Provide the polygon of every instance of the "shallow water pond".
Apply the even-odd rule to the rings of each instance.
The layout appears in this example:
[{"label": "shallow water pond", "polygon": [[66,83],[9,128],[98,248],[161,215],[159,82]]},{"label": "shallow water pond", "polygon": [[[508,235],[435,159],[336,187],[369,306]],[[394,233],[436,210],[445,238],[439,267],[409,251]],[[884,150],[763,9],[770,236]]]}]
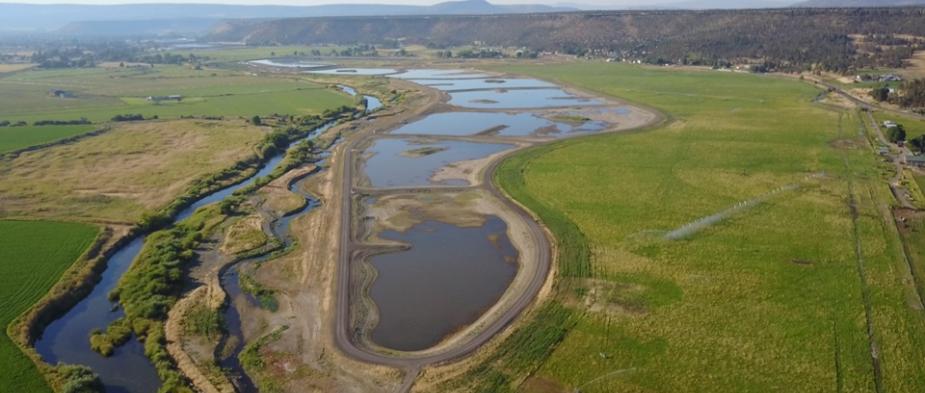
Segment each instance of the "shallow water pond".
[{"label": "shallow water pond", "polygon": [[403,79],[452,79],[475,78],[484,78],[490,76],[486,74],[472,71],[457,69],[413,69],[391,76],[391,77]]},{"label": "shallow water pond", "polygon": [[436,80],[410,80],[413,82],[445,91],[469,90],[480,89],[494,89],[535,88],[555,88],[555,84],[535,79],[519,79],[497,78],[487,78],[485,79],[458,79]]},{"label": "shallow water pond", "polygon": [[502,296],[516,274],[518,253],[506,235],[507,225],[500,219],[491,215],[481,227],[466,228],[436,221],[425,221],[404,232],[386,231],[381,234],[382,238],[406,243],[412,246],[410,250],[374,256],[369,261],[379,271],[370,288],[370,295],[379,310],[379,322],[371,333],[371,339],[377,344],[388,348],[407,351],[423,350],[436,344],[445,337],[476,320]]},{"label": "shallow water pond", "polygon": [[330,75],[361,75],[366,76],[397,74],[398,70],[389,68],[335,68],[333,69],[309,71],[307,73]]},{"label": "shallow water pond", "polygon": [[333,66],[333,64],[329,64],[313,62],[307,62],[295,59],[264,59],[260,60],[255,60],[247,62],[250,64],[260,66],[267,66],[283,68],[302,68],[311,69],[329,67]]},{"label": "shallow water pond", "polygon": [[503,88],[492,90],[485,90],[454,92],[450,93],[451,98],[449,104],[461,107],[483,109],[508,109],[541,108],[573,106],[600,105],[604,103],[600,100],[575,96],[562,89],[556,88],[545,89],[507,90]]},{"label": "shallow water pond", "polygon": [[595,132],[606,128],[608,124],[603,122],[595,121],[586,121],[575,123],[551,120],[532,113],[474,112],[444,112],[430,115],[420,120],[405,125],[394,131],[393,134],[412,134],[442,136],[468,136],[483,133],[489,133],[493,135],[510,137],[535,135],[540,136],[552,135],[557,136],[575,132]]},{"label": "shallow water pond", "polygon": [[[373,187],[400,187],[433,185],[431,178],[437,170],[455,162],[482,158],[513,147],[513,145],[466,142],[462,141],[438,141],[399,139],[379,139],[366,151],[373,155],[366,160],[363,169]],[[468,185],[464,179],[435,183],[445,185]]]}]

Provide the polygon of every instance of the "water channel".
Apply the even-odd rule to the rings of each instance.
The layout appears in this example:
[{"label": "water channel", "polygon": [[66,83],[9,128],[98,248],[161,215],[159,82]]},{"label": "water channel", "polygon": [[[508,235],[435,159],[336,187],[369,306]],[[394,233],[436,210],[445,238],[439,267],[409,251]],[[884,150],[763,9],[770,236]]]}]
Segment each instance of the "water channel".
[{"label": "water channel", "polygon": [[[140,235],[116,250],[109,259],[99,281],[88,296],[82,300],[61,317],[49,324],[34,344],[42,359],[51,364],[63,363],[89,366],[99,377],[108,393],[141,393],[156,392],[160,385],[156,370],[144,354],[143,345],[134,338],[114,350],[111,356],[103,357],[90,348],[89,337],[96,330],[104,330],[111,323],[124,315],[118,304],[109,300],[108,295],[117,285],[119,280],[142,250],[146,235]],[[284,151],[268,159],[255,174],[242,181],[201,198],[176,215],[172,224],[179,223],[193,214],[198,208],[221,201],[239,190],[252,184],[256,179],[270,174],[286,156]],[[314,130],[307,136],[290,144],[289,149],[303,140],[313,138],[334,125],[330,122]],[[382,104],[376,97],[364,96],[367,102],[367,113],[380,109]],[[287,225],[295,216],[280,221]]]}]

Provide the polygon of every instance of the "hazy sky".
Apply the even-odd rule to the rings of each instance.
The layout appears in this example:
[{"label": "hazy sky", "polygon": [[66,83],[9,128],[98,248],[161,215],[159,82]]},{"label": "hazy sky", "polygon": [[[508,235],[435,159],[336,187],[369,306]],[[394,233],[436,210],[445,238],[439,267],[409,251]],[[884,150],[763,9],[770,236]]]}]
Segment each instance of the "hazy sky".
[{"label": "hazy sky", "polygon": [[[244,4],[267,5],[271,4],[292,5],[316,5],[320,4],[353,3],[398,4],[406,4],[427,5],[441,2],[445,0],[272,0],[268,1],[248,0],[0,0],[0,3],[63,4],[130,4],[153,3],[208,3],[231,4]],[[654,5],[678,1],[675,0],[556,0],[488,0],[496,4],[515,4],[519,3],[540,4],[582,4],[614,7],[643,4]]]}]

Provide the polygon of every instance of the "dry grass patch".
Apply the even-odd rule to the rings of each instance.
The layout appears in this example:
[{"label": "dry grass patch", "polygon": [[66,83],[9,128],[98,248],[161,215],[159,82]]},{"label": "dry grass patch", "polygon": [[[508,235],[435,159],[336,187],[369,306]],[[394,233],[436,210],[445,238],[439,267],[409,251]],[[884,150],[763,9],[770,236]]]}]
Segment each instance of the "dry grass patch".
[{"label": "dry grass patch", "polygon": [[241,219],[232,224],[227,231],[221,249],[222,252],[228,255],[232,255],[247,251],[253,250],[266,244],[268,240],[267,235],[263,232],[262,227],[263,221],[261,217],[257,215],[252,215]]},{"label": "dry grass patch", "polygon": [[22,64],[16,63],[18,64],[0,64],[0,74],[5,73],[15,72],[25,70],[31,68],[35,66],[34,64]]},{"label": "dry grass patch", "polygon": [[0,217],[33,217],[96,220],[135,221],[146,211],[161,208],[181,194],[199,177],[233,166],[236,162],[254,154],[253,148],[264,138],[266,130],[250,126],[242,122],[186,120],[120,124],[111,132],[74,143],[22,154],[16,158],[0,162]]}]

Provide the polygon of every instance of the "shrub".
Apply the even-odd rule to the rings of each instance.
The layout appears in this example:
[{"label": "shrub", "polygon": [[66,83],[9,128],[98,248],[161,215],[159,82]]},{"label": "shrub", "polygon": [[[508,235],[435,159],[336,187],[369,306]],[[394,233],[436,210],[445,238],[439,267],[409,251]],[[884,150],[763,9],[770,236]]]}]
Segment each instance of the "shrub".
[{"label": "shrub", "polygon": [[141,114],[121,114],[113,117],[111,120],[115,122],[134,121],[140,121],[145,120],[144,116]]},{"label": "shrub", "polygon": [[61,387],[60,391],[63,393],[98,393],[103,391],[103,386],[97,375],[88,367],[81,365],[61,365],[56,368],[58,376],[61,380]]},{"label": "shrub", "polygon": [[34,122],[33,125],[37,126],[56,125],[80,125],[93,124],[87,119],[82,117],[82,118],[75,120],[39,120]]}]

